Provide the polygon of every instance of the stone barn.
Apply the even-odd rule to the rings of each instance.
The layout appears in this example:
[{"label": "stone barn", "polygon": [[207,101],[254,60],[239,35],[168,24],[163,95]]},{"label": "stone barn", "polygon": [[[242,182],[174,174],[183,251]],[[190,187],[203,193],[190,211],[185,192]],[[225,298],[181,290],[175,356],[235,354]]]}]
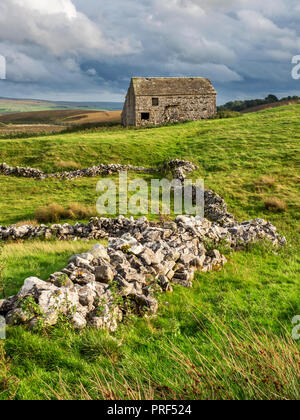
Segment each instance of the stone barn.
[{"label": "stone barn", "polygon": [[135,126],[156,125],[171,122],[176,122],[193,121],[210,118],[215,116],[217,111],[216,102],[216,92],[210,80],[204,78],[194,77],[192,78],[132,78],[122,113],[122,124],[125,126]]}]

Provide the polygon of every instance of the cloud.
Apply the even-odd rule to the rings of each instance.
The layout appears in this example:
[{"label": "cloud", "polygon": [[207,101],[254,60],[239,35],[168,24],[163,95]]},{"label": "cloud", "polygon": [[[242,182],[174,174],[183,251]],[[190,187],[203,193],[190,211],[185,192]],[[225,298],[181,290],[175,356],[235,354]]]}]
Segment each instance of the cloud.
[{"label": "cloud", "polygon": [[93,68],[89,69],[85,72],[91,76],[96,76],[97,75],[97,71]]},{"label": "cloud", "polygon": [[[23,92],[31,89],[40,90],[43,94],[50,89],[60,91],[65,90],[67,94],[75,89],[84,91],[95,90],[90,72],[84,72],[81,67],[85,61],[95,58],[99,60],[108,60],[112,57],[126,56],[140,50],[140,43],[123,36],[117,37],[105,36],[101,27],[77,9],[71,0],[10,0],[2,0],[0,4],[0,53],[6,57],[7,65],[7,81],[1,84],[2,92],[9,96],[19,96],[18,91]],[[99,88],[100,95],[103,89]]]},{"label": "cloud", "polygon": [[3,92],[34,91],[41,96],[64,94],[66,99],[72,97],[84,98],[108,96],[122,98],[132,75],[147,76],[197,75],[211,78],[219,92],[220,101],[242,95],[249,97],[280,91],[297,93],[298,85],[291,78],[291,56],[300,53],[300,20],[298,0],[185,0],[113,0],[31,0],[2,0],[0,4],[0,53],[8,58],[8,80],[0,85]]},{"label": "cloud", "polygon": [[51,2],[44,0],[10,0],[14,3],[19,6],[27,8],[28,10],[37,11],[43,14],[49,14],[47,15],[56,14],[64,14],[67,18],[72,19],[77,17],[77,11],[73,3],[69,0],[51,0]]},{"label": "cloud", "polygon": [[49,53],[55,56],[61,57],[65,54],[80,54],[90,56],[97,54],[102,54],[110,56],[115,55],[126,54],[134,52],[137,45],[131,46],[127,38],[112,39],[104,36],[101,28],[82,13],[78,12],[71,0],[32,0],[2,0],[0,7],[0,39],[4,39],[10,41],[19,45],[28,43],[42,47]]}]

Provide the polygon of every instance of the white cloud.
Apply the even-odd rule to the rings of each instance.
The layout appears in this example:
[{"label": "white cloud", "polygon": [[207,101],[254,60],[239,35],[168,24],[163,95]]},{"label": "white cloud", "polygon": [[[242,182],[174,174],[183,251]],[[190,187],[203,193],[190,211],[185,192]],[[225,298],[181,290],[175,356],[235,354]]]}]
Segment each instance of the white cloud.
[{"label": "white cloud", "polygon": [[76,8],[73,3],[69,0],[50,0],[52,1],[46,0],[10,0],[17,5],[33,11],[37,11],[43,14],[64,14],[70,19],[77,17],[77,12]]},{"label": "white cloud", "polygon": [[129,40],[125,37],[114,39],[104,36],[101,28],[82,13],[78,12],[71,0],[2,0],[0,6],[0,40],[10,41],[19,45],[29,43],[45,48],[46,51],[56,56],[63,56],[66,54],[78,54],[85,55],[89,57],[95,57],[100,54],[110,56],[133,53],[138,47],[138,44],[130,45]]},{"label": "white cloud", "polygon": [[169,0],[165,2],[157,0],[153,2],[154,9],[156,8],[163,12],[168,14],[169,16],[174,15],[180,14],[183,18],[188,17],[194,19],[201,17],[205,15],[205,11],[199,5],[194,2],[190,0]]},{"label": "white cloud", "polygon": [[21,89],[21,82],[35,83],[34,88],[46,92],[48,88],[69,96],[82,93],[111,92],[112,96],[124,92],[132,75],[195,75],[210,77],[218,86],[218,92],[232,90],[232,97],[248,90],[254,95],[262,89],[271,91],[295,89],[295,82],[290,79],[291,57],[300,52],[300,19],[299,0],[124,0],[0,0],[0,53],[8,57],[8,80],[17,82],[16,88]]},{"label": "white cloud", "polygon": [[92,76],[96,76],[97,75],[97,71],[95,69],[91,68],[92,69],[89,69],[85,72],[89,75]]}]

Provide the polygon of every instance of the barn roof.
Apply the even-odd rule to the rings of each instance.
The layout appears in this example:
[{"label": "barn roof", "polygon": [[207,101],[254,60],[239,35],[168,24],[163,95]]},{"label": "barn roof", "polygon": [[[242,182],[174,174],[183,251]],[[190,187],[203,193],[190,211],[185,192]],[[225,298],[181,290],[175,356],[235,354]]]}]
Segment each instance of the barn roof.
[{"label": "barn roof", "polygon": [[186,95],[209,94],[216,94],[216,91],[213,86],[210,80],[205,78],[195,77],[188,78],[184,77],[178,78],[174,77],[158,78],[139,78],[135,77],[137,78],[132,78],[133,87],[136,96],[147,96]]}]

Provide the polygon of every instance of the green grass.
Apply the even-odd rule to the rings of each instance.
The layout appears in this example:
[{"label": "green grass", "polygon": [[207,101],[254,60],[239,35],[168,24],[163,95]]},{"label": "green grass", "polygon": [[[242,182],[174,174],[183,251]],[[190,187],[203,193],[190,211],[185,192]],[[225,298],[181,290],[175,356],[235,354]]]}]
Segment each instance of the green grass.
[{"label": "green grass", "polygon": [[[65,324],[43,333],[34,334],[21,327],[8,329],[8,338],[3,345],[6,354],[0,349],[0,372],[5,380],[0,387],[0,399],[116,399],[156,398],[161,399],[299,399],[300,379],[299,343],[292,339],[292,318],[300,313],[299,166],[300,106],[290,106],[248,115],[235,119],[207,121],[143,130],[113,128],[31,139],[0,140],[0,160],[11,164],[28,165],[51,171],[59,160],[77,161],[82,167],[104,162],[131,163],[135,165],[158,166],[170,157],[190,159],[200,167],[195,176],[205,177],[206,185],[225,197],[231,211],[240,219],[263,217],[273,222],[288,239],[288,246],[276,251],[265,244],[248,247],[246,251],[227,253],[228,263],[222,271],[197,275],[192,290],[176,287],[174,293],[159,295],[160,309],[156,317],[141,319],[131,316],[113,335],[89,329],[77,334]],[[1,177],[0,223],[7,224],[34,217],[35,207],[52,201],[62,204],[76,201],[92,206],[96,199],[96,179],[81,179],[73,181],[39,181]],[[71,253],[88,250],[94,244],[89,242],[33,242],[5,244],[2,258],[6,264],[4,275],[7,294],[15,293],[27,276],[35,274],[46,280],[49,274],[64,267]],[[276,213],[265,210],[264,200],[274,197],[288,204],[285,213]]]},{"label": "green grass", "polygon": [[[169,158],[185,157],[199,164],[203,175],[211,174],[217,172],[234,171],[242,168],[247,171],[256,169],[266,171],[273,166],[272,161],[275,157],[283,165],[291,164],[294,166],[299,159],[296,154],[299,138],[299,123],[300,105],[278,108],[233,119],[202,121],[150,129],[139,130],[116,127],[99,130],[89,130],[81,132],[30,139],[24,139],[4,140],[0,142],[0,160],[10,164],[27,165],[37,167],[46,171],[51,171],[57,159],[77,162],[83,167],[93,165],[97,162],[102,163],[118,162],[144,165],[148,166],[160,164]],[[281,172],[277,166],[277,172]]]},{"label": "green grass", "polygon": [[[174,293],[160,296],[161,307],[159,316],[148,319],[130,318],[114,335],[89,329],[77,334],[65,326],[48,331],[44,334],[34,334],[21,327],[9,329],[5,349],[11,360],[11,368],[8,378],[9,387],[2,394],[2,398],[33,399],[138,398],[177,398],[181,399],[198,398],[228,398],[232,399],[251,398],[299,398],[299,347],[291,338],[291,319],[300,308],[297,278],[297,258],[290,248],[279,251],[279,255],[274,255],[270,249],[262,245],[254,247],[246,253],[242,252],[231,255],[229,263],[222,272],[198,275],[192,290],[176,287]],[[91,244],[40,244],[35,241],[25,245],[24,250],[20,244],[8,245],[9,267],[6,277],[23,277],[29,275],[28,266],[46,280],[50,272],[63,267],[72,251],[80,252],[88,249]],[[19,268],[11,267],[14,254]],[[278,382],[279,392],[275,387]]]},{"label": "green grass", "polygon": [[4,275],[5,279],[5,295],[10,296],[16,294],[22,284],[24,279],[33,275],[40,278],[47,280],[53,272],[66,266],[71,255],[84,252],[100,241],[79,241],[63,242],[55,240],[44,241],[33,240],[32,241],[12,243],[6,244],[2,250],[1,257],[2,261],[5,261]]},{"label": "green grass", "polygon": [[[299,124],[300,105],[285,107],[244,116],[237,119],[206,121],[143,130],[112,128],[85,131],[76,133],[28,139],[0,140],[0,160],[12,165],[37,167],[48,172],[60,170],[59,162],[71,161],[81,167],[87,167],[99,163],[126,163],[157,167],[170,158],[183,158],[192,160],[200,169],[194,174],[205,179],[206,186],[222,194],[232,210],[239,218],[262,216],[269,216],[264,211],[263,201],[274,196],[288,203],[291,220],[298,220],[299,194]],[[33,218],[37,205],[55,202],[62,204],[76,201],[86,204],[94,204],[97,198],[96,187],[97,179],[82,179],[65,182],[51,180],[39,182],[33,180],[10,178],[0,176],[2,199],[0,203],[0,223],[10,223],[24,219]],[[259,185],[258,181],[262,175],[270,175],[274,177],[274,186]],[[276,222],[281,216],[275,216]]]}]

